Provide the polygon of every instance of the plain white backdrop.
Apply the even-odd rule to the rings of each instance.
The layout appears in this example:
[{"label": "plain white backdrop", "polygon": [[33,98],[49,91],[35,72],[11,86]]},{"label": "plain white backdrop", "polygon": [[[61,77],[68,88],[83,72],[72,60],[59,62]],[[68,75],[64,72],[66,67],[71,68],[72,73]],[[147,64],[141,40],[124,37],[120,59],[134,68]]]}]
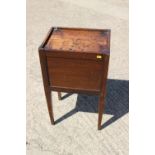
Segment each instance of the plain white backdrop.
[{"label": "plain white backdrop", "polygon": [[26,153],[26,2],[22,0],[6,0],[4,1],[0,1],[0,46],[1,44],[0,53],[0,155],[22,155]]},{"label": "plain white backdrop", "polygon": [[130,125],[129,123],[130,131],[130,141],[129,143],[130,147],[129,151],[131,155],[151,155],[155,154],[155,145],[154,141],[155,137],[155,82],[155,41],[154,37],[155,33],[155,10],[154,6],[155,1],[151,0],[131,0],[129,8],[130,8],[129,15],[130,13],[129,22],[129,42],[130,68],[129,72],[130,78],[130,89],[129,87],[130,92],[129,96],[130,96],[129,104],[130,110]]},{"label": "plain white backdrop", "polygon": [[[26,0],[16,0],[12,1],[6,0],[0,3],[0,17],[1,21],[0,26],[0,44],[1,42],[0,53],[0,147],[0,155],[9,155],[11,154],[20,155],[26,154]],[[130,20],[129,24],[130,44],[130,53],[129,51],[130,59],[130,129],[130,155],[151,155],[155,154],[154,144],[155,134],[155,84],[155,44],[154,40],[155,30],[155,26],[154,21],[155,17],[154,0],[130,0]]]}]

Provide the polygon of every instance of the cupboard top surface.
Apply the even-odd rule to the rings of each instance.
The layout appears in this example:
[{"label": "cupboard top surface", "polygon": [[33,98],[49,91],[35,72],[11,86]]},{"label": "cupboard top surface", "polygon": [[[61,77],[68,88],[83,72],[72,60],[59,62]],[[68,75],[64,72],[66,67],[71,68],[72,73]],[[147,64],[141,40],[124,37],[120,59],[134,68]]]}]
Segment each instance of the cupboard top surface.
[{"label": "cupboard top surface", "polygon": [[46,40],[43,48],[46,50],[56,51],[73,52],[77,52],[96,53],[100,53],[109,55],[110,53],[110,30],[106,29],[101,29],[103,30],[97,29],[86,29],[68,28],[59,28],[54,27],[56,28],[52,28],[50,33]]}]

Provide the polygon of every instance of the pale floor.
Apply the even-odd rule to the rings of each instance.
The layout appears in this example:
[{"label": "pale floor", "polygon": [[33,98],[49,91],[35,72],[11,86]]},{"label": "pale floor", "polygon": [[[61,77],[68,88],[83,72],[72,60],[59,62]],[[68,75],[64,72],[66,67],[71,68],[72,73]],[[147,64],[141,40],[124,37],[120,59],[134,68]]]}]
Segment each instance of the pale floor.
[{"label": "pale floor", "polygon": [[[102,0],[80,0],[76,1],[72,0],[27,0],[27,155],[128,155],[128,73],[128,0],[110,0],[106,1]],[[109,78],[108,83],[105,112],[103,116],[103,129],[100,131],[97,130],[97,96],[90,96],[73,94],[61,101],[58,101],[57,94],[53,93],[54,112],[57,123],[55,126],[51,126],[48,114],[46,104],[41,75],[38,53],[38,47],[42,41],[51,26],[61,26],[95,28],[106,28],[111,29],[111,49],[110,66],[108,78]]]}]

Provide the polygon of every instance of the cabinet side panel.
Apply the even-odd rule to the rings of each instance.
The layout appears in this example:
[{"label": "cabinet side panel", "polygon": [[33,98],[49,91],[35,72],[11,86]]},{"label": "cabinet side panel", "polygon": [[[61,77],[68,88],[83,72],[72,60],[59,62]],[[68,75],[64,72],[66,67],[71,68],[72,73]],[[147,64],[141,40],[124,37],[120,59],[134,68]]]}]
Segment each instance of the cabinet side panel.
[{"label": "cabinet side panel", "polygon": [[57,58],[51,57],[47,57],[48,71],[50,83],[51,88],[52,87],[63,87],[71,89],[77,89],[86,90],[86,89],[91,91],[96,90],[100,90],[101,81],[103,69],[102,66],[102,62],[100,61],[83,60],[77,59]]}]

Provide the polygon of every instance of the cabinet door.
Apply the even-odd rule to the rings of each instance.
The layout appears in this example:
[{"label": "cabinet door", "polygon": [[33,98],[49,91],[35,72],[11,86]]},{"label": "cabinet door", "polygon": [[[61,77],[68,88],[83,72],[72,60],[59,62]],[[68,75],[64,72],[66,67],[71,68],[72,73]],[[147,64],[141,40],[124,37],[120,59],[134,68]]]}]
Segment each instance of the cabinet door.
[{"label": "cabinet door", "polygon": [[88,60],[75,59],[61,58],[51,57],[47,57],[48,72],[50,84],[51,87],[60,88],[80,90],[96,91],[96,92],[100,91],[101,82],[103,69],[102,61]]}]

